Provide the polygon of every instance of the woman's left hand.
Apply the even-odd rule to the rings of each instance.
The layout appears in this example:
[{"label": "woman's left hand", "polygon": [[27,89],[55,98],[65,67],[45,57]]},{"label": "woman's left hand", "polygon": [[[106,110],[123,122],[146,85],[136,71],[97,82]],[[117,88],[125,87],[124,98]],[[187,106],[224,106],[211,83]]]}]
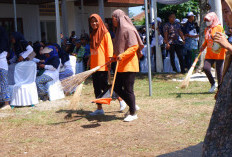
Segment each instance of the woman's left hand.
[{"label": "woman's left hand", "polygon": [[44,68],[46,66],[43,64],[39,64],[38,67],[40,68]]},{"label": "woman's left hand", "polygon": [[25,59],[21,56],[19,56],[18,61],[19,62],[23,61]]},{"label": "woman's left hand", "polygon": [[122,59],[120,55],[118,56],[117,57],[117,61],[121,61]]},{"label": "woman's left hand", "polygon": [[214,37],[214,41],[220,44],[221,47],[226,48],[230,47],[231,45],[228,41],[226,37],[223,33],[219,32],[218,31]]}]

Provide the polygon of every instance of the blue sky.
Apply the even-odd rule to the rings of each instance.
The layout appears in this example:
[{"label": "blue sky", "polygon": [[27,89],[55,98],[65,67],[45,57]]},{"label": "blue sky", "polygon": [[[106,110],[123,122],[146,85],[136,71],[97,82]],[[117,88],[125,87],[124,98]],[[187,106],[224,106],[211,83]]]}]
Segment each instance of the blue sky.
[{"label": "blue sky", "polygon": [[137,15],[142,12],[142,6],[137,6],[139,7],[130,7],[129,10],[131,12],[135,14],[133,15]]}]

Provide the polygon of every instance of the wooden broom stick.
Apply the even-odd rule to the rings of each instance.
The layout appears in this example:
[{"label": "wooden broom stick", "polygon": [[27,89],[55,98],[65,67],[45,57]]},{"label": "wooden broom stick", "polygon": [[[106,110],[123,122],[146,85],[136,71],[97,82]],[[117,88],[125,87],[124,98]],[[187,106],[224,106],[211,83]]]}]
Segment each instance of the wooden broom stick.
[{"label": "wooden broom stick", "polygon": [[188,87],[189,86],[189,82],[193,72],[197,63],[202,52],[200,52],[198,56],[196,58],[189,71],[188,72],[187,76],[186,77],[181,84],[181,88],[183,89]]}]

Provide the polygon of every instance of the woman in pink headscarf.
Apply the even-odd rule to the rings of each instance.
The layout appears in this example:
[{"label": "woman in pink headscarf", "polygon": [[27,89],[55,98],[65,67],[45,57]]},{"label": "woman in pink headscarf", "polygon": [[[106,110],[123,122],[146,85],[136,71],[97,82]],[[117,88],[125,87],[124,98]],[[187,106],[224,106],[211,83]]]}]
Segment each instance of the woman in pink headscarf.
[{"label": "woman in pink headscarf", "polygon": [[222,79],[223,63],[224,63],[225,55],[226,50],[224,48],[220,48],[220,46],[214,43],[213,39],[215,34],[218,32],[224,32],[223,28],[216,14],[217,13],[212,12],[210,13],[209,13],[204,17],[204,21],[206,22],[207,27],[205,30],[205,41],[202,45],[200,51],[202,52],[207,46],[207,50],[205,58],[204,67],[203,69],[211,85],[211,90],[210,88],[209,92],[212,93],[216,90],[216,84],[214,79],[211,73],[211,69],[212,65],[216,62],[216,67],[218,82],[218,84],[220,84]]}]

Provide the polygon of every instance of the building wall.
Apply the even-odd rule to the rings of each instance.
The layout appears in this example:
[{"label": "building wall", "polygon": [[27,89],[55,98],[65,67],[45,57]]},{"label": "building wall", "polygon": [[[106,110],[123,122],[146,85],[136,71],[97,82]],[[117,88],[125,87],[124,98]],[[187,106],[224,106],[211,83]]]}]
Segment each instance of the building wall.
[{"label": "building wall", "polygon": [[[18,4],[17,5],[17,16],[18,18],[22,18],[23,22],[23,27],[24,35],[26,40],[34,42],[40,40],[41,40],[41,31],[40,22],[55,22],[56,19],[55,16],[40,16],[39,13],[39,7],[38,5]],[[81,11],[79,7],[74,5],[74,2],[67,2],[67,10],[68,24],[69,36],[73,30],[76,31],[77,36],[79,36],[80,35],[82,30],[84,29],[86,33],[89,33],[89,28],[88,19],[91,14],[95,13],[99,13],[99,11],[98,6],[84,6],[84,10],[83,21],[82,23],[82,16]],[[14,18],[13,4],[0,4],[0,18]],[[104,14],[105,14],[105,18],[111,18],[111,15],[113,11],[117,9],[121,9],[128,13],[128,8],[127,8],[105,7]],[[61,17],[61,32],[63,32],[63,28],[62,19]]]},{"label": "building wall", "polygon": [[[25,39],[29,41],[35,41],[40,40],[41,33],[40,30],[39,10],[39,9],[38,5],[37,5],[18,4],[17,5],[17,16],[18,18],[22,18],[23,22],[23,28]],[[0,4],[0,18],[14,18],[14,15],[13,4]]]},{"label": "building wall", "polygon": [[[81,19],[82,13],[81,15],[81,10],[80,8],[76,6],[75,8],[76,12],[75,10],[76,18],[74,19],[78,19],[76,21],[74,30],[75,30],[77,35],[79,36],[80,35],[82,30],[84,29],[86,33],[89,33],[89,28],[88,19],[91,14],[96,13],[98,14],[99,13],[99,9],[98,6],[84,6],[84,14],[83,23]],[[117,9],[121,9],[127,13],[128,15],[128,8],[124,7],[123,8],[111,7],[105,7],[104,14],[105,18],[109,18],[113,17],[111,16],[113,11]],[[69,31],[71,31],[70,29]]]}]

